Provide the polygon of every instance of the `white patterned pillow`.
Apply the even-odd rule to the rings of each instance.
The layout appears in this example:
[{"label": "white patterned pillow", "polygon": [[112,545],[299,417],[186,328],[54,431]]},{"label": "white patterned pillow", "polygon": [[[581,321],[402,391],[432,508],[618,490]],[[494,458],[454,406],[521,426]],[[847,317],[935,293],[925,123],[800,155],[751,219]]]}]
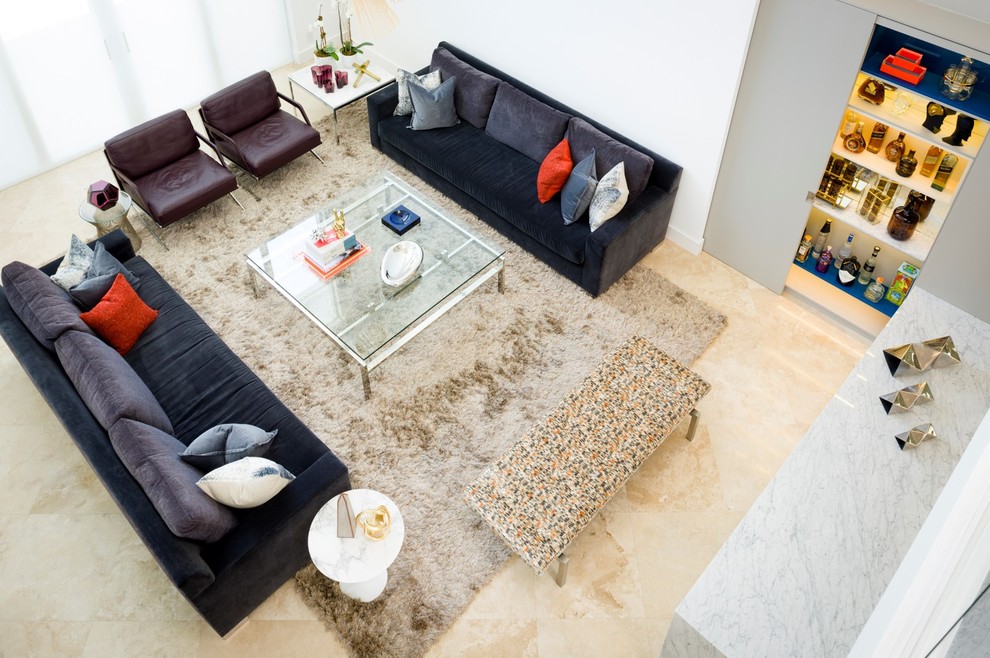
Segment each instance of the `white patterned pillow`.
[{"label": "white patterned pillow", "polygon": [[51,278],[55,283],[67,291],[74,286],[80,284],[85,278],[94,258],[94,251],[74,234],[71,237],[70,246],[64,258]]},{"label": "white patterned pillow", "polygon": [[259,506],[269,501],[294,479],[293,475],[283,467],[268,459],[251,456],[232,462],[207,473],[197,482],[197,486],[216,501],[228,506],[238,508],[249,508]]},{"label": "white patterned pillow", "polygon": [[409,80],[414,80],[429,91],[433,91],[439,87],[442,81],[440,71],[438,70],[420,76],[402,69],[398,69],[396,73],[396,78],[398,86],[398,103],[394,112],[394,116],[407,116],[413,113],[413,107],[408,85]]},{"label": "white patterned pillow", "polygon": [[621,211],[628,199],[629,193],[624,171],[624,162],[619,162],[599,181],[590,205],[589,214],[590,231],[594,231]]}]

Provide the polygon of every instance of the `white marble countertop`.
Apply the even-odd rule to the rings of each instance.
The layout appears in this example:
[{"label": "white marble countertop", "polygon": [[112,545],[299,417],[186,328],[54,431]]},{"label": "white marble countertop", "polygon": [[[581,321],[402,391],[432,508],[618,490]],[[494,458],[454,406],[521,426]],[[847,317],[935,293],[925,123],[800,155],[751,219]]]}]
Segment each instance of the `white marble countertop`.
[{"label": "white marble countertop", "polygon": [[[785,656],[846,656],[887,586],[990,405],[990,325],[917,288],[872,345],[677,609],[662,655]],[[892,377],[884,360],[882,349],[949,335],[953,338],[962,360],[960,365]],[[886,416],[878,396],[921,381],[929,382],[936,400],[903,413]],[[894,435],[931,421],[939,437],[912,449],[900,450]]]},{"label": "white marble countertop", "polygon": [[376,541],[366,538],[358,526],[354,538],[338,538],[337,533],[337,506],[340,495],[331,498],[318,512],[311,525],[308,542],[310,555],[318,570],[331,579],[344,583],[356,583],[366,581],[385,571],[398,554],[404,540],[404,524],[400,511],[394,502],[382,493],[367,489],[354,489],[346,492],[355,515],[379,505],[385,505],[391,517],[390,531],[384,539]]}]

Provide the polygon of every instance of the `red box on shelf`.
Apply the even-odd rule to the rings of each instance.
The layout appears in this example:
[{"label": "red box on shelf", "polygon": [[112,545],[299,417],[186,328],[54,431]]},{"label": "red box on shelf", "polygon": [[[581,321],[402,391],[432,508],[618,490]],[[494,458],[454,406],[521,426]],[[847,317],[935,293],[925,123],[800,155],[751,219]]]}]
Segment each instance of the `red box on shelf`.
[{"label": "red box on shelf", "polygon": [[927,71],[926,67],[920,66],[921,54],[905,48],[900,48],[895,55],[889,55],[883,61],[880,68],[882,72],[915,85],[921,82]]}]

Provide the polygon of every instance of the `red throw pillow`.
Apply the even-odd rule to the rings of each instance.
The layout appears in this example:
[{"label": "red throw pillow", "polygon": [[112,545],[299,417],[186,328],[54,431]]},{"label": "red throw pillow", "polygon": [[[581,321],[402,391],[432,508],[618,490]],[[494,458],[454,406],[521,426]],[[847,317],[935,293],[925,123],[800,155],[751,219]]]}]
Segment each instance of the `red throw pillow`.
[{"label": "red throw pillow", "polygon": [[539,169],[537,184],[538,199],[542,203],[546,203],[555,195],[560,192],[567,180],[573,168],[573,163],[567,138],[565,138],[547,154]]},{"label": "red throw pillow", "polygon": [[130,350],[144,331],[154,322],[158,315],[158,311],[150,308],[140,298],[122,274],[118,273],[110,289],[94,308],[80,315],[81,319],[105,341],[123,355]]}]

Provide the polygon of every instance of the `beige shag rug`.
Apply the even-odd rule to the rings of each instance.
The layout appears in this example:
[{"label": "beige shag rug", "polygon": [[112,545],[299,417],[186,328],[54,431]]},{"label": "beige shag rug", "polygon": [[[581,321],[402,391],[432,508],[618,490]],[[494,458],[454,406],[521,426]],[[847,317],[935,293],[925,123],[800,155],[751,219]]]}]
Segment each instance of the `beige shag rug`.
[{"label": "beige shag rug", "polygon": [[[141,254],[152,263],[229,345],[349,467],[353,485],[386,492],[402,510],[406,528],[405,544],[390,570],[386,592],[372,604],[358,603],[341,594],[337,585],[308,566],[296,576],[304,596],[343,637],[355,656],[420,656],[446,630],[509,557],[508,549],[461,499],[462,488],[580,382],[608,352],[633,334],[641,335],[687,365],[700,355],[726,325],[723,315],[640,264],[597,300],[590,296],[371,147],[363,103],[340,113],[342,144],[336,145],[329,121],[319,123],[325,142],[318,150],[326,165],[307,155],[259,182],[247,180],[260,202],[242,189],[235,193],[245,206],[243,212],[228,197],[166,231],[167,252],[135,221],[145,242]],[[358,368],[315,326],[272,289],[254,296],[243,254],[317,210],[326,200],[386,168],[423,190],[442,207],[483,236],[506,247],[506,292],[500,295],[492,279],[371,373],[374,398],[364,401]]]}]

